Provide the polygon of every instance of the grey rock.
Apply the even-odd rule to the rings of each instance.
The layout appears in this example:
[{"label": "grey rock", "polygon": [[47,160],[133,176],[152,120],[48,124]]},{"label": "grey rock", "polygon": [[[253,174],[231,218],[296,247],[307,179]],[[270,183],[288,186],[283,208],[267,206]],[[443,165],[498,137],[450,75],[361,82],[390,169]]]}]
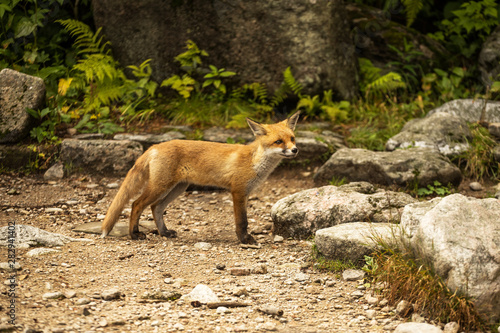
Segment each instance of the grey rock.
[{"label": "grey rock", "polygon": [[19,262],[16,262],[12,264],[8,262],[3,262],[1,263],[0,264],[0,271],[8,271],[6,272],[20,270],[22,269],[22,267]]},{"label": "grey rock", "polygon": [[26,253],[27,256],[31,257],[35,257],[48,254],[55,253],[60,253],[61,251],[59,250],[47,248],[34,248]]},{"label": "grey rock", "polygon": [[411,305],[408,301],[404,300],[401,300],[396,306],[396,310],[395,308],[396,313],[402,316],[404,316],[410,311]]},{"label": "grey rock", "polygon": [[203,136],[203,140],[208,141],[224,143],[247,143],[253,141],[254,137],[251,131],[247,129],[243,130],[230,129],[226,129],[218,127],[213,127],[205,130]]},{"label": "grey rock", "polygon": [[62,292],[56,291],[58,292],[49,292],[42,295],[42,298],[47,300],[50,299],[61,299],[65,298],[65,296]]},{"label": "grey rock", "polygon": [[497,78],[500,73],[500,27],[496,27],[493,31],[484,42],[480,52],[478,61],[479,65],[479,69],[481,73],[481,79],[485,87],[487,86],[489,87]]},{"label": "grey rock", "polygon": [[481,118],[483,110],[485,111],[485,116],[483,120],[490,123],[500,122],[500,102],[487,100],[459,99],[448,102],[437,108],[430,111],[427,116],[430,116],[435,113],[442,112],[449,113],[459,117],[471,123],[478,122]]},{"label": "grey rock", "polygon": [[498,123],[490,123],[488,126],[488,130],[490,134],[498,139],[500,139],[500,122],[496,122]]},{"label": "grey rock", "polygon": [[111,288],[111,289],[106,290],[101,293],[101,296],[103,300],[113,300],[118,299],[121,297],[122,293],[119,289],[115,288]]},{"label": "grey rock", "polygon": [[77,171],[82,170],[86,172],[95,172],[100,174],[113,175],[125,175],[134,164],[136,159],[144,152],[141,143],[125,140],[121,141],[109,140],[85,140],[65,139],[61,144],[61,160],[72,168],[73,171]]},{"label": "grey rock", "polygon": [[353,42],[349,37],[349,27],[343,1],[312,1],[306,0],[283,2],[255,1],[250,4],[244,0],[226,1],[177,2],[139,1],[114,1],[106,0],[93,3],[93,13],[96,26],[103,27],[103,32],[111,43],[114,55],[123,66],[139,64],[150,57],[154,81],[161,81],[178,71],[178,65],[174,60],[175,56],[185,51],[185,41],[194,40],[200,48],[207,51],[210,56],[209,63],[239,73],[233,80],[237,83],[260,82],[265,84],[272,92],[279,88],[283,80],[283,71],[290,66],[296,79],[302,84],[304,93],[319,93],[327,89],[333,89],[340,98],[348,100],[357,95],[357,66]]},{"label": "grey rock", "polygon": [[402,323],[397,326],[394,332],[395,333],[442,333],[442,330],[440,328],[430,324],[422,323]]},{"label": "grey rock", "polygon": [[500,226],[498,218],[500,214],[500,205],[497,199],[481,199],[469,198],[459,194],[455,194],[442,198],[436,198],[428,202],[418,203],[407,205],[404,209],[401,220],[401,225],[410,246],[431,262],[435,272],[445,281],[447,286],[453,291],[457,290],[473,298],[477,310],[493,321],[498,320],[500,315],[500,276],[498,272],[498,259],[500,255]]},{"label": "grey rock", "polygon": [[152,146],[152,145],[173,140],[178,139],[184,139],[187,137],[182,133],[175,131],[171,131],[173,132],[169,132],[161,134],[131,134],[125,133],[121,134],[117,134],[112,138],[115,140],[126,140],[140,142],[144,149],[145,150]]},{"label": "grey rock", "polygon": [[500,163],[500,145],[498,145],[493,149],[493,153],[492,151],[494,157],[496,161]]},{"label": "grey rock", "polygon": [[479,191],[483,190],[483,186],[478,182],[472,182],[469,184],[469,188],[474,191]]},{"label": "grey rock", "polygon": [[297,137],[297,146],[299,153],[296,158],[298,160],[313,160],[322,159],[323,155],[329,153],[329,146],[324,142],[317,140],[319,139],[313,138],[301,137]]},{"label": "grey rock", "polygon": [[307,238],[318,230],[345,223],[362,221],[381,222],[394,222],[398,220],[404,206],[417,200],[404,193],[388,191],[375,192],[373,186],[368,183],[351,183],[340,187],[332,186],[326,186],[302,191],[279,200],[271,209],[271,214],[274,224],[274,233],[284,237]]},{"label": "grey rock", "polygon": [[198,301],[203,304],[214,302],[219,302],[219,299],[215,293],[207,286],[203,284],[198,284],[189,294],[182,296],[182,299],[184,299],[188,301]]},{"label": "grey rock", "polygon": [[210,250],[212,247],[213,246],[209,243],[203,242],[199,242],[194,244],[194,248],[206,251]]},{"label": "grey rock", "polygon": [[348,281],[355,281],[362,280],[365,276],[365,272],[361,270],[353,269],[346,269],[342,274],[342,276],[343,280]]},{"label": "grey rock", "polygon": [[63,178],[64,176],[64,167],[62,163],[56,163],[47,170],[44,174],[44,180],[59,180]]},{"label": "grey rock", "polygon": [[379,248],[379,244],[383,242],[387,244],[396,243],[399,238],[400,230],[397,224],[386,223],[353,222],[338,225],[328,228],[317,230],[315,236],[315,243],[318,251],[328,259],[333,260],[341,260],[350,261],[355,263],[364,261],[364,255],[369,255]]},{"label": "grey rock", "polygon": [[416,181],[421,188],[438,181],[442,184],[449,184],[456,185],[460,184],[462,177],[460,170],[445,157],[435,150],[420,148],[411,148],[409,149],[399,149],[392,152],[376,152],[363,149],[342,149],[336,152],[318,171],[314,176],[315,185],[327,184],[333,177],[344,178],[349,181],[366,181],[376,184],[405,186]]},{"label": "grey rock", "polygon": [[458,333],[460,328],[460,325],[456,322],[448,322],[444,327],[444,333]]},{"label": "grey rock", "polygon": [[[32,226],[24,225],[15,225],[15,232],[16,235],[15,240],[16,247],[22,247],[37,246],[41,245],[50,247],[61,246],[67,243],[75,241],[91,241],[86,239],[77,239],[62,235],[48,232]],[[8,226],[0,228],[0,246],[8,246],[9,237],[8,236]]]},{"label": "grey rock", "polygon": [[83,298],[79,298],[75,303],[77,305],[85,305],[90,303],[91,301],[90,299],[86,297],[81,297]]},{"label": "grey rock", "polygon": [[0,143],[16,143],[23,139],[36,124],[36,122],[26,111],[26,107],[35,110],[42,108],[45,100],[45,84],[41,78],[35,77],[6,68],[0,71]]},{"label": "grey rock", "polygon": [[386,150],[392,151],[398,148],[406,148],[410,147],[425,148],[430,148],[438,151],[442,154],[449,157],[455,156],[467,150],[469,147],[468,141],[472,139],[472,134],[465,120],[459,117],[448,113],[438,112],[424,118],[411,120],[407,122],[400,132],[388,140],[386,144]]}]

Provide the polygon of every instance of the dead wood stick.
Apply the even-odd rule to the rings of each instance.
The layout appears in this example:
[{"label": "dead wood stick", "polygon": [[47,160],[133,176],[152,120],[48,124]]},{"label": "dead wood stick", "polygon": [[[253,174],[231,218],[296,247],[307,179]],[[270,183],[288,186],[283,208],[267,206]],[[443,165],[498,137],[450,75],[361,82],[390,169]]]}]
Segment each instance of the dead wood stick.
[{"label": "dead wood stick", "polygon": [[246,307],[252,305],[248,303],[235,302],[227,301],[223,301],[221,302],[213,302],[207,303],[207,307],[211,309],[215,309],[219,307],[225,307],[229,308],[240,307]]}]

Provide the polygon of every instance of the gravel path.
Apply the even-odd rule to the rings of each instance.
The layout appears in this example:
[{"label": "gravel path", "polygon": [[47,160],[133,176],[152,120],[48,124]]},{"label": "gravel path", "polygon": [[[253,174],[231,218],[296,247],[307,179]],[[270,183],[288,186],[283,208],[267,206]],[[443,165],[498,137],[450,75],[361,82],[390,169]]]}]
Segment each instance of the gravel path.
[{"label": "gravel path", "polygon": [[[390,332],[401,322],[383,302],[370,297],[360,281],[346,281],[337,273],[320,272],[310,267],[311,241],[274,240],[271,234],[270,207],[282,197],[313,186],[308,174],[279,169],[249,200],[250,228],[261,245],[259,249],[241,247],[235,236],[231,200],[227,192],[213,191],[188,191],[169,206],[165,215],[167,225],[178,232],[178,239],[166,239],[150,233],[145,240],[137,241],[115,237],[100,239],[98,235],[73,233],[71,229],[77,225],[102,219],[121,179],[77,177],[55,182],[47,182],[33,176],[19,178],[0,175],[0,227],[10,223],[25,224],[76,238],[87,238],[92,242],[71,242],[46,255],[28,256],[29,249],[16,249],[16,261],[22,265],[17,273],[16,300],[16,325],[22,329],[29,328],[46,332],[252,332],[272,331],[287,332]],[[235,302],[248,306],[209,308],[182,298],[175,300],[157,300],[154,295],[187,295],[199,284],[207,285],[222,302]],[[0,325],[7,325],[9,308],[8,286],[3,283],[0,298]],[[7,262],[7,248],[0,248],[0,262]],[[148,208],[142,216],[143,221],[153,220]],[[0,271],[1,281],[6,281],[12,273]],[[121,219],[124,223],[130,211],[126,210]]]}]

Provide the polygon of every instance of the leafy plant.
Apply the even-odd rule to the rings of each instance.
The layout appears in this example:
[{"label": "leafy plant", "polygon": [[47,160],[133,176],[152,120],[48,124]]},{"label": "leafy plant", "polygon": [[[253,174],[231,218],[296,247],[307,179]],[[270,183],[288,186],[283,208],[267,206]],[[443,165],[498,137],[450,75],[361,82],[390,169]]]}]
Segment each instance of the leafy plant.
[{"label": "leafy plant", "polygon": [[363,58],[359,58],[360,74],[362,79],[360,83],[360,90],[364,93],[365,97],[377,97],[379,98],[392,92],[400,88],[404,88],[407,87],[400,74],[393,72],[389,72],[383,75],[381,73],[382,69],[375,67],[370,60]]},{"label": "leafy plant", "polygon": [[434,69],[434,73],[427,73],[422,79],[422,89],[427,96],[431,96],[443,102],[459,98],[463,98],[468,96],[469,92],[463,87],[462,82],[464,80],[466,73],[464,69],[459,67],[454,67],[449,73],[440,69]]},{"label": "leafy plant", "polygon": [[389,45],[388,46],[391,50],[397,54],[400,60],[387,63],[387,67],[401,75],[402,79],[406,83],[407,87],[410,92],[414,92],[418,90],[420,85],[420,79],[423,74],[422,66],[418,60],[423,54],[421,51],[416,50],[414,44],[407,41],[405,37],[403,40],[403,50],[400,50],[396,47]]},{"label": "leafy plant", "polygon": [[33,128],[30,132],[30,136],[35,139],[40,143],[44,141],[50,141],[56,143],[59,139],[55,133],[56,127],[61,121],[66,122],[66,123],[70,121],[70,117],[68,115],[61,112],[56,108],[50,108],[48,107],[41,110],[26,109],[27,111],[32,117],[36,119],[40,122],[39,126]]},{"label": "leafy plant", "polygon": [[479,52],[481,46],[491,32],[492,29],[498,25],[498,19],[497,4],[495,0],[484,0],[480,1],[471,1],[461,4],[460,9],[456,10],[452,12],[453,18],[446,19],[441,22],[441,30],[431,36],[441,41],[447,41],[452,50],[470,59]]},{"label": "leafy plant", "polygon": [[222,79],[230,77],[236,75],[236,72],[227,71],[223,68],[219,69],[213,65],[209,65],[211,72],[206,74],[204,77],[205,81],[203,83],[202,88],[213,86],[215,90],[223,95],[227,93],[226,86],[222,83]]},{"label": "leafy plant", "polygon": [[445,196],[451,194],[450,187],[448,186],[444,186],[437,180],[433,182],[433,185],[428,184],[426,188],[419,188],[417,191],[417,195],[420,196],[431,196],[429,195]]}]

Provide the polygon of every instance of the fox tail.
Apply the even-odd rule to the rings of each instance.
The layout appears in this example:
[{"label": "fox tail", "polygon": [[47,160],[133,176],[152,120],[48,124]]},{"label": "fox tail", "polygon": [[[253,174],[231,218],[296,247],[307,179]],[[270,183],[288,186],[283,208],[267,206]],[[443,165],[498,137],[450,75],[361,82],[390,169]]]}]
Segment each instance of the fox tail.
[{"label": "fox tail", "polygon": [[110,233],[117,221],[125,205],[129,202],[131,198],[143,188],[148,178],[149,173],[145,159],[141,158],[139,159],[128,173],[118,192],[112,202],[107,212],[101,228],[102,231],[101,238],[105,237]]}]

